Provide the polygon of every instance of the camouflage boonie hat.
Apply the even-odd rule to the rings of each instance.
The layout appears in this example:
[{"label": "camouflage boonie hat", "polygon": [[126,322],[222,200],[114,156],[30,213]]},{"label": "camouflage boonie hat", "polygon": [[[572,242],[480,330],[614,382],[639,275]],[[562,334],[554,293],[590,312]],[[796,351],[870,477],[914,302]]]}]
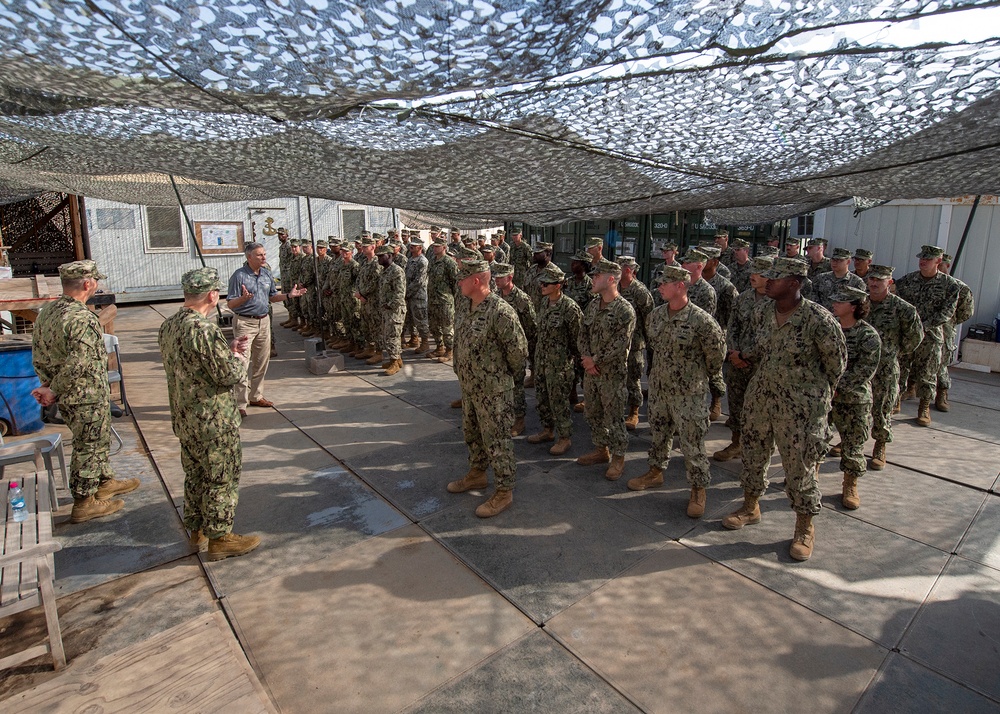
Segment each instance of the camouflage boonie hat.
[{"label": "camouflage boonie hat", "polygon": [[767,256],[758,256],[753,259],[751,269],[751,273],[754,274],[762,275],[772,268],[774,260],[773,257]]},{"label": "camouflage boonie hat", "polygon": [[765,257],[769,257],[777,256],[779,249],[774,246],[765,245],[760,247],[760,255]]},{"label": "camouflage boonie hat", "polygon": [[363,246],[371,246],[376,244],[375,238],[370,235],[362,235],[359,243]]},{"label": "camouflage boonie hat", "polygon": [[835,248],[833,252],[830,257],[831,259],[842,260],[849,260],[852,256],[851,252],[845,248]]},{"label": "camouflage boonie hat", "polygon": [[327,240],[321,239],[316,242],[316,247],[319,248],[328,248],[329,246]]},{"label": "camouflage boonie hat", "polygon": [[729,242],[730,247],[734,249],[749,248],[751,243],[741,238],[736,238]]},{"label": "camouflage boonie hat", "polygon": [[542,252],[548,250],[552,250],[553,244],[549,242],[542,241],[538,241],[533,243],[531,247],[532,252],[535,253]]},{"label": "camouflage boonie hat", "polygon": [[625,255],[617,257],[616,262],[623,267],[628,267],[633,270],[637,270],[639,266],[634,256]]},{"label": "camouflage boonie hat", "polygon": [[599,247],[598,246],[603,248],[604,242],[603,238],[596,236],[590,236],[586,238],[585,248]]},{"label": "camouflage boonie hat", "polygon": [[942,263],[951,265],[950,264],[954,261],[953,256],[947,253],[943,253],[945,254],[942,254]]},{"label": "camouflage boonie hat", "polygon": [[670,265],[666,265],[662,269],[655,277],[654,281],[656,285],[680,281],[689,282],[692,274],[686,269],[679,267]]},{"label": "camouflage boonie hat", "polygon": [[796,258],[778,257],[774,259],[771,269],[762,275],[769,279],[778,279],[790,277],[803,277],[808,274],[809,266],[808,262]]},{"label": "camouflage boonie hat", "polygon": [[874,256],[872,251],[861,248],[857,248],[854,253],[853,258],[857,259],[866,260],[872,260]]},{"label": "camouflage boonie hat", "polygon": [[548,284],[555,284],[564,282],[565,278],[565,274],[555,263],[549,263],[538,275],[537,280],[539,283]]},{"label": "camouflage boonie hat", "polygon": [[851,303],[863,300],[868,297],[867,291],[846,285],[843,285],[830,296],[831,302],[844,302]]},{"label": "camouflage boonie hat", "polygon": [[820,238],[811,238],[807,243],[807,247],[826,246],[828,242],[826,239]]},{"label": "camouflage boonie hat", "polygon": [[493,263],[489,265],[489,269],[493,277],[505,277],[513,274],[513,265],[506,263]]},{"label": "camouflage boonie hat", "polygon": [[571,260],[574,261],[589,263],[592,263],[593,256],[584,249],[580,248],[575,254],[571,256]]},{"label": "camouflage boonie hat", "polygon": [[101,280],[107,277],[98,270],[96,263],[92,260],[81,260],[63,264],[59,266],[59,275],[61,279],[80,279],[87,278],[97,280]]},{"label": "camouflage boonie hat", "polygon": [[480,273],[489,272],[489,266],[484,260],[472,259],[464,262],[461,267],[458,273],[458,279],[460,280]]},{"label": "camouflage boonie hat", "polygon": [[592,270],[593,274],[602,274],[606,273],[620,276],[621,272],[621,266],[617,263],[606,259],[602,259],[594,264]]},{"label": "camouflage boonie hat", "polygon": [[392,247],[388,244],[383,244],[376,249],[375,254],[380,256],[381,255],[390,255],[394,254]]},{"label": "camouflage boonie hat", "polygon": [[667,241],[662,243],[660,247],[660,251],[666,251],[671,250],[675,251],[678,250],[678,244],[674,241]]},{"label": "camouflage boonie hat", "polygon": [[869,271],[866,277],[869,277],[877,279],[891,279],[894,270],[894,266],[880,265],[877,264],[870,266]]},{"label": "camouflage boonie hat", "polygon": [[690,248],[686,254],[679,259],[679,263],[706,263],[708,260],[708,255],[700,249],[696,249]]},{"label": "camouflage boonie hat", "polygon": [[923,259],[931,259],[941,257],[944,253],[944,249],[936,246],[928,245],[923,245],[916,257]]},{"label": "camouflage boonie hat", "polygon": [[223,290],[225,289],[219,277],[217,269],[213,267],[202,267],[185,272],[181,279],[181,283],[184,293],[190,295],[198,295],[206,293],[212,290]]},{"label": "camouflage boonie hat", "polygon": [[441,235],[439,235],[432,239],[432,244],[436,245],[447,246],[449,241]]}]

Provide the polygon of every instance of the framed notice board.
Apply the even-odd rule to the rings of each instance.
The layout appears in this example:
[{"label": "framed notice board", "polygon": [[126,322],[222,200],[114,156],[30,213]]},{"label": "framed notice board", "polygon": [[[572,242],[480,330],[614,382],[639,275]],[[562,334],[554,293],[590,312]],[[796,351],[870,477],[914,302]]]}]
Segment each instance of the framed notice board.
[{"label": "framed notice board", "polygon": [[244,248],[244,222],[226,222],[194,221],[195,238],[203,254],[208,255],[229,255],[242,253]]}]

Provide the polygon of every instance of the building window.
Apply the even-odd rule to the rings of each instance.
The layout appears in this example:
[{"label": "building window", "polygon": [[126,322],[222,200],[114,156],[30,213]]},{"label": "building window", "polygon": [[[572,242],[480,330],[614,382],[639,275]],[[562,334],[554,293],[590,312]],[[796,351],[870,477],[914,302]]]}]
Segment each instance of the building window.
[{"label": "building window", "polygon": [[176,252],[185,250],[185,241],[179,208],[174,207],[146,207],[147,228],[146,235],[146,252]]},{"label": "building window", "polygon": [[808,214],[797,217],[797,221],[796,236],[812,236],[814,231],[814,216],[813,212]]},{"label": "building window", "polygon": [[135,212],[132,208],[97,208],[95,212],[96,222],[96,228],[104,230],[132,230],[136,229]]},{"label": "building window", "polygon": [[365,210],[347,209],[342,209],[341,217],[342,237],[346,239],[352,240],[366,230]]}]

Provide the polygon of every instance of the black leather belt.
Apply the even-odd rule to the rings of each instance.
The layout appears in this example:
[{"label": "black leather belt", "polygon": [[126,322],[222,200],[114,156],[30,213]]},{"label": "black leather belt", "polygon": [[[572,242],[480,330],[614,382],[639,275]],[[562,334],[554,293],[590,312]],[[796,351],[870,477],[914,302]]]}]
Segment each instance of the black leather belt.
[{"label": "black leather belt", "polygon": [[242,318],[247,319],[261,320],[269,317],[270,316],[266,314],[261,316],[249,316],[245,315],[237,314],[237,316]]}]

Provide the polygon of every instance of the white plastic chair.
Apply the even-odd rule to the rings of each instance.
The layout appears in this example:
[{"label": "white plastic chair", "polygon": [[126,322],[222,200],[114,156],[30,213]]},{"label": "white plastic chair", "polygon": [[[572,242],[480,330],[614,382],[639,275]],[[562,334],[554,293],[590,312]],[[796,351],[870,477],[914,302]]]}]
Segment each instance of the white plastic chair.
[{"label": "white plastic chair", "polygon": [[130,415],[130,410],[127,399],[119,347],[119,342],[117,336],[110,334],[103,334],[106,350],[109,355],[114,354],[116,369],[114,370],[108,369],[108,378],[109,384],[119,384],[122,406],[126,416]]},{"label": "white plastic chair", "polygon": [[65,490],[69,491],[69,480],[61,434],[53,434],[34,437],[9,444],[4,443],[2,435],[0,435],[0,479],[3,478],[4,468],[10,465],[33,462],[37,471],[47,470],[50,495],[52,504],[57,504],[57,480],[55,475],[52,457],[53,452],[58,459],[62,479],[59,483]]}]

